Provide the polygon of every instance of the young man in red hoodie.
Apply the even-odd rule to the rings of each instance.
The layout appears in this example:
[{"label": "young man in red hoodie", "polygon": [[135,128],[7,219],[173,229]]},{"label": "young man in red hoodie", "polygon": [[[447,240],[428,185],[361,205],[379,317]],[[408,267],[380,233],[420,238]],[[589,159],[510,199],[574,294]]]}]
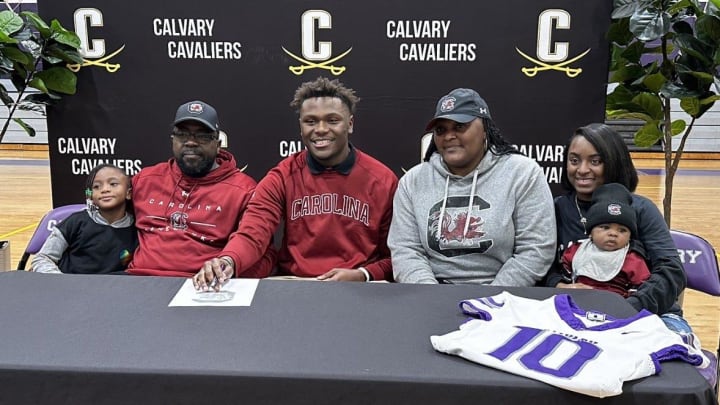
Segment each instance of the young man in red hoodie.
[{"label": "young man in red hoodie", "polygon": [[261,257],[281,220],[284,220],[284,235],[278,258],[278,273],[331,281],[354,281],[393,280],[389,249],[386,242],[392,215],[392,202],[398,180],[394,173],[380,162],[356,148],[348,140],[353,131],[355,105],[359,100],[354,92],[336,80],[321,78],[303,84],[296,91],[291,106],[298,110],[301,137],[306,149],[283,160],[260,181],[239,228],[232,236],[220,256],[231,257],[232,265],[222,267],[219,260],[206,261],[199,273],[193,278],[196,289],[208,291],[210,282],[217,277],[222,282],[233,276],[242,276]]},{"label": "young man in red hoodie", "polygon": [[[132,180],[132,185],[136,223],[139,236],[139,246],[126,272],[137,275],[178,276],[192,277],[210,259],[220,266],[232,265],[232,259],[221,254],[231,234],[235,231],[256,186],[256,181],[238,170],[236,162],[232,154],[220,148],[218,115],[213,107],[201,101],[191,101],[180,106],[177,111],[170,137],[174,157],[167,161],[141,170]],[[268,276],[274,266],[275,252],[268,241],[261,249],[261,253],[240,276],[261,278]]]}]

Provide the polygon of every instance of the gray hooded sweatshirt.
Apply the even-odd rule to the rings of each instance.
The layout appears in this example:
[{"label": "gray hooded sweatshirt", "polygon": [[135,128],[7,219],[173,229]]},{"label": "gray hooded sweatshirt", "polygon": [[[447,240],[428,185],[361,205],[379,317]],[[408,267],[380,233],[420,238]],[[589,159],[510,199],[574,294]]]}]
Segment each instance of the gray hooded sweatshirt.
[{"label": "gray hooded sweatshirt", "polygon": [[410,170],[401,178],[394,198],[393,217],[388,238],[395,281],[409,283],[474,283],[507,286],[532,286],[546,274],[553,260],[556,240],[556,228],[552,195],[541,168],[535,161],[518,154],[494,155],[488,152],[474,171],[463,177],[451,174],[439,154],[435,153],[428,162],[421,163]]}]

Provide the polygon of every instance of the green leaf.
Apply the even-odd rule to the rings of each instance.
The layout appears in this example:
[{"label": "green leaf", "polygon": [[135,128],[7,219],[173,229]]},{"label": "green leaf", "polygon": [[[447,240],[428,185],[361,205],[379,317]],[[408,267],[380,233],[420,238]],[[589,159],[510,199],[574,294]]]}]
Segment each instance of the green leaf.
[{"label": "green leaf", "polygon": [[623,109],[616,109],[606,108],[606,117],[609,119],[613,119],[617,116],[628,113],[628,111]]},{"label": "green leaf", "polygon": [[616,70],[612,72],[609,82],[613,83],[620,82],[633,81],[643,76],[644,72],[642,66],[635,64],[629,64],[627,65],[621,66]]},{"label": "green leaf", "polygon": [[700,100],[696,98],[682,98],[680,101],[680,107],[687,113],[691,116],[695,116],[699,113],[700,109]]},{"label": "green leaf", "polygon": [[14,63],[13,69],[11,73],[11,80],[16,89],[19,91],[26,88],[25,80],[27,79],[27,72],[23,65],[16,63]]},{"label": "green leaf", "polygon": [[660,69],[658,66],[657,61],[652,61],[652,62],[645,65],[643,67],[646,73],[646,75],[650,75],[658,73],[660,73]]},{"label": "green leaf", "polygon": [[656,120],[661,120],[663,117],[663,113],[662,104],[660,98],[655,94],[644,92],[638,95],[631,100],[636,104],[641,107],[644,112],[651,117]]},{"label": "green leaf", "polygon": [[640,120],[644,122],[652,122],[653,118],[646,114],[638,112],[629,112],[615,111],[608,115],[615,119],[627,119]]},{"label": "green leaf", "polygon": [[674,15],[683,12],[683,9],[690,7],[694,9],[697,9],[694,5],[690,0],[683,0],[679,1],[675,2],[677,3],[671,5],[667,10],[669,14]]},{"label": "green leaf", "polygon": [[706,1],[702,0],[690,0],[689,2],[690,6],[686,12],[685,14],[687,15],[691,15],[698,16],[705,14],[706,5],[701,3],[701,1],[706,4]]},{"label": "green leaf", "polygon": [[636,107],[632,102],[632,99],[638,94],[628,89],[623,85],[619,85],[606,97],[606,110],[616,110],[620,109],[627,110]]},{"label": "green leaf", "polygon": [[626,63],[626,61],[621,55],[624,49],[616,44],[611,44],[611,50],[609,70],[611,72],[617,70],[618,68]]},{"label": "green leaf", "polygon": [[46,116],[46,112],[44,108],[45,104],[40,104],[24,99],[16,104],[18,110],[34,112],[41,115]]},{"label": "green leaf", "polygon": [[3,104],[9,108],[14,102],[14,100],[9,94],[5,86],[0,83],[0,99],[3,103]]},{"label": "green leaf", "polygon": [[711,96],[692,98],[685,98],[681,99],[680,105],[682,109],[694,118],[699,118],[707,112],[712,106],[717,99],[720,99],[720,96],[708,92],[707,94],[711,94]]},{"label": "green leaf", "polygon": [[621,55],[624,58],[630,62],[639,64],[640,58],[645,52],[645,48],[644,43],[640,41],[636,41],[625,48]]},{"label": "green leaf", "polygon": [[57,58],[69,63],[82,63],[83,59],[77,50],[71,48],[65,45],[56,43],[48,45],[45,49],[45,54]]},{"label": "green leaf", "polygon": [[0,12],[0,32],[9,35],[14,33],[21,29],[23,25],[23,20],[15,12],[8,10],[4,10]]},{"label": "green leaf", "polygon": [[686,72],[690,75],[698,79],[701,83],[705,85],[710,84],[713,82],[713,75],[705,72],[692,71],[690,72]]},{"label": "green leaf", "polygon": [[634,38],[632,34],[629,30],[629,19],[626,18],[621,20],[614,22],[610,25],[608,32],[606,35],[606,37],[610,43],[615,43],[621,45],[626,45],[630,43]]},{"label": "green leaf", "polygon": [[9,72],[13,69],[14,63],[12,60],[4,56],[0,56],[0,76],[5,76],[5,74]]},{"label": "green leaf", "polygon": [[20,43],[27,53],[31,55],[32,59],[39,59],[41,56],[41,52],[42,48],[35,40],[31,38],[31,39],[20,41]]},{"label": "green leaf", "polygon": [[650,147],[654,145],[663,138],[663,134],[658,127],[660,121],[653,121],[647,123],[642,127],[637,132],[634,137],[634,142],[636,146],[645,148]]},{"label": "green leaf", "polygon": [[695,118],[699,118],[701,117],[707,112],[711,109],[714,103],[704,104],[701,103],[700,110],[696,116],[693,117]]},{"label": "green leaf", "polygon": [[43,81],[47,89],[66,94],[75,94],[76,90],[77,78],[73,72],[64,67],[52,67],[52,68],[39,72],[35,75]]},{"label": "green leaf", "polygon": [[712,49],[693,36],[688,34],[678,34],[674,40],[675,45],[688,55],[690,55],[700,60],[705,65],[711,64],[712,56]]},{"label": "green leaf", "polygon": [[656,74],[651,74],[645,77],[643,81],[643,85],[648,88],[651,92],[655,93],[659,92],[663,85],[667,80],[663,74],[659,73],[654,73]]},{"label": "green leaf", "polygon": [[692,90],[685,87],[672,82],[668,81],[663,86],[660,92],[661,95],[667,98],[672,98],[681,99],[687,97],[699,97],[702,93],[696,90]]},{"label": "green leaf", "polygon": [[713,103],[716,101],[720,101],[720,95],[714,95],[709,97],[701,99],[700,102],[700,103],[704,105],[708,104]]},{"label": "green leaf", "polygon": [[618,19],[625,18],[632,16],[635,12],[638,6],[637,1],[633,0],[616,0],[612,3],[614,8],[611,16],[613,20],[614,19]]},{"label": "green leaf", "polygon": [[62,99],[62,97],[60,94],[51,91],[47,93],[48,99],[51,100],[50,103],[53,103],[58,101]]},{"label": "green leaf", "polygon": [[670,20],[670,15],[660,10],[652,8],[645,8],[647,9],[638,10],[630,19],[630,30],[640,41],[652,41],[660,38],[669,32],[671,27]]},{"label": "green leaf", "polygon": [[15,33],[12,37],[16,39],[18,42],[31,39],[35,39],[36,35],[36,32],[26,25],[19,31]]},{"label": "green leaf", "polygon": [[[645,53],[660,54],[662,54],[662,47],[661,45],[653,46],[647,46],[647,44],[646,43]],[[668,55],[672,54],[674,52],[675,48],[673,43],[669,41],[666,45],[666,50]]]},{"label": "green leaf", "polygon": [[720,0],[710,0],[710,1],[714,6],[715,8],[720,9]]},{"label": "green leaf", "polygon": [[18,40],[9,36],[5,33],[1,31],[0,32],[0,43],[9,44],[14,44],[18,43]]},{"label": "green leaf", "polygon": [[29,11],[24,11],[19,14],[22,16],[41,34],[42,38],[47,39],[52,35],[51,29],[43,19],[37,14],[33,12]]},{"label": "green leaf", "polygon": [[44,55],[42,59],[52,65],[57,65],[64,61],[63,60],[54,56],[50,55]]},{"label": "green leaf", "polygon": [[677,71],[681,80],[685,86],[690,89],[704,89],[713,83],[713,75],[704,71],[696,71],[683,64],[678,62],[676,66]]},{"label": "green leaf", "polygon": [[714,44],[717,46],[720,42],[720,18],[710,15],[706,15],[698,18],[695,25],[698,39],[706,43]]},{"label": "green leaf", "polygon": [[693,29],[691,25],[687,22],[683,20],[675,22],[672,26],[673,26],[674,31],[678,34],[684,34],[693,35]]},{"label": "green leaf", "polygon": [[44,93],[48,93],[48,90],[45,84],[41,78],[36,76],[28,83],[28,87],[31,87],[36,89]]},{"label": "green leaf", "polygon": [[24,129],[29,136],[33,137],[37,134],[36,133],[35,129],[26,123],[21,119],[17,118],[13,118],[13,121],[19,125],[20,127]]},{"label": "green leaf", "polygon": [[5,47],[0,49],[3,55],[12,60],[24,64],[28,64],[30,61],[30,57],[22,51],[16,48],[12,47]]},{"label": "green leaf", "polygon": [[51,29],[53,33],[51,37],[54,40],[60,43],[67,45],[76,49],[80,47],[81,43],[79,37],[73,32],[67,30],[60,24],[58,20],[55,19],[51,21]]},{"label": "green leaf", "polygon": [[47,105],[51,104],[55,99],[50,94],[40,93],[33,93],[25,96],[22,100],[28,102],[40,105]]},{"label": "green leaf", "polygon": [[680,119],[676,120],[671,123],[671,132],[673,136],[677,135],[683,132],[685,129],[687,125],[685,121]]}]

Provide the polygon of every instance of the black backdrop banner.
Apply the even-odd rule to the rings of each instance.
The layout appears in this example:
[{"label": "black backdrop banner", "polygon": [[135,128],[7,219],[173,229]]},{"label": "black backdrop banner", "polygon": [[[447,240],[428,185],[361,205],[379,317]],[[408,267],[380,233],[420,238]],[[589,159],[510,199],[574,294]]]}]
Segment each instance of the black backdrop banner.
[{"label": "black backdrop banner", "polygon": [[548,182],[557,190],[562,168],[562,146],[577,126],[604,120],[609,45],[603,36],[610,24],[611,0],[508,0],[497,2],[462,0],[368,0],[351,2],[323,0],[165,1],[120,2],[113,0],[39,0],[39,12],[46,20],[57,18],[66,28],[75,30],[83,42],[84,63],[71,67],[78,71],[78,92],[48,110],[48,133],[54,206],[82,202],[85,177],[96,164],[108,162],[124,167],[129,174],[171,157],[170,130],[177,105],[198,98],[216,106],[228,146],[246,173],[258,180],[285,156],[302,149],[296,112],[288,106],[298,85],[321,76],[339,79],[360,95],[351,142],[380,160],[400,175],[420,161],[421,136],[439,98],[455,87],[473,87],[488,103],[494,119],[506,137],[544,168]]}]

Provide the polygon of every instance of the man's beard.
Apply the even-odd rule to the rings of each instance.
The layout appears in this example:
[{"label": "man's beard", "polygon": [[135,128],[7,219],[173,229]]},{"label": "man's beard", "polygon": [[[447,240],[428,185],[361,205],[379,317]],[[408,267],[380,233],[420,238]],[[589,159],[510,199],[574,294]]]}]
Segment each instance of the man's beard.
[{"label": "man's beard", "polygon": [[198,178],[206,176],[211,170],[215,159],[204,158],[197,165],[191,166],[185,163],[181,156],[180,158],[176,160],[181,171],[186,175],[190,177]]}]

